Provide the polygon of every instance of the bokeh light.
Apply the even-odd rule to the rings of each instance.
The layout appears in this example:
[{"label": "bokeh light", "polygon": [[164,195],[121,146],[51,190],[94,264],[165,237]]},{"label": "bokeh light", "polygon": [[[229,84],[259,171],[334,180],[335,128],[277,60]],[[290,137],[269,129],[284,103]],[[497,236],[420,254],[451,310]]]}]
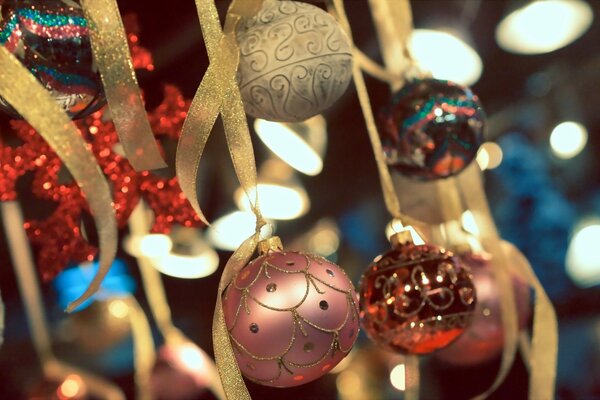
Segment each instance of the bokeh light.
[{"label": "bokeh light", "polygon": [[540,54],[554,51],[568,45],[585,33],[592,23],[593,17],[592,9],[585,1],[577,0],[540,0],[531,2],[525,6],[514,11],[503,19],[498,25],[496,31],[496,40],[503,49],[510,52],[521,54]]}]

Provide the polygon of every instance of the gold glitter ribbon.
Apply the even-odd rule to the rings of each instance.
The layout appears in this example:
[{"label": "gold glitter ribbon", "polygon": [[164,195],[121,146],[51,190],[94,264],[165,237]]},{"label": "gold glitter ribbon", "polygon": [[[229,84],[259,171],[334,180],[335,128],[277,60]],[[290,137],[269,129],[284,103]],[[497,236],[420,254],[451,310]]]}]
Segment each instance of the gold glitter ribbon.
[{"label": "gold glitter ribbon", "polygon": [[393,91],[398,90],[404,83],[402,77],[411,64],[411,58],[408,48],[408,41],[413,30],[412,13],[410,4],[408,0],[369,0],[369,4],[379,41],[386,69],[391,75],[397,78],[391,85]]},{"label": "gold glitter ribbon", "polygon": [[[397,219],[401,220],[405,219],[401,212],[399,201],[395,191],[392,179],[384,158],[384,153],[377,129],[365,81],[359,63],[354,62],[353,65],[353,77],[359,100],[365,120],[367,130],[371,143],[377,166],[384,199],[387,209],[392,216]],[[337,17],[340,24],[347,34],[351,41],[353,41],[350,25],[344,7],[343,0],[329,0],[330,7],[329,8]]]},{"label": "gold glitter ribbon", "polygon": [[[257,176],[253,150],[245,113],[236,78],[236,73],[239,61],[239,52],[235,30],[240,19],[254,16],[262,7],[262,0],[233,0],[227,14],[224,28],[221,27],[216,7],[212,0],[195,0],[210,63],[190,107],[182,132],[178,146],[176,165],[180,186],[199,216],[206,222],[197,198],[197,181],[196,176],[203,151],[217,116],[221,114],[230,154],[238,180],[246,194],[257,185]],[[255,250],[259,239],[260,228],[265,224],[258,207],[258,190],[255,197],[249,201],[257,218],[256,232],[241,245],[230,258],[225,267],[219,285],[213,323],[213,341],[216,363],[227,399],[234,400],[251,399],[246,387],[238,366],[229,337],[222,308],[222,293],[238,271],[247,264]]]},{"label": "gold glitter ribbon", "polygon": [[154,400],[154,395],[152,394],[150,382],[151,375],[156,359],[154,343],[152,332],[147,316],[137,301],[134,296],[128,296],[123,299],[128,308],[128,317],[131,328],[133,342],[134,368],[135,374],[134,378],[136,387],[136,400]]},{"label": "gold glitter ribbon", "polygon": [[72,311],[96,292],[113,261],[117,248],[117,229],[110,188],[94,156],[72,122],[55,102],[49,93],[25,67],[5,47],[0,47],[0,95],[46,140],[63,162],[79,186],[87,200],[98,231],[100,250],[100,263],[97,275],[82,296],[69,305],[67,311]]},{"label": "gold glitter ribbon", "polygon": [[94,54],[94,58],[100,72],[112,118],[127,158],[136,171],[159,169],[167,166],[161,156],[149,123],[133,66],[124,28],[120,15],[116,0],[80,0],[89,25],[92,49]]},{"label": "gold glitter ribbon", "polygon": [[486,391],[473,398],[477,400],[485,399],[490,395],[500,386],[507,376],[513,365],[518,344],[518,327],[517,312],[512,281],[509,266],[510,260],[506,257],[501,245],[501,240],[489,208],[483,185],[482,175],[477,163],[473,162],[459,175],[450,181],[455,190],[459,190],[463,197],[466,208],[472,212],[476,220],[477,226],[480,232],[479,237],[484,248],[492,254],[494,262],[493,274],[498,287],[502,325],[503,329],[504,345],[499,369],[493,382]]},{"label": "gold glitter ribbon", "polygon": [[558,334],[558,327],[556,315],[551,302],[526,257],[512,244],[504,243],[515,266],[527,278],[535,293],[536,299],[534,308],[533,329],[531,344],[527,353],[530,372],[529,399],[533,400],[542,399],[553,399],[557,364]]},{"label": "gold glitter ribbon", "polygon": [[[523,270],[519,272],[526,277],[535,294],[532,341],[529,363],[530,371],[529,399],[533,400],[554,398],[554,389],[557,361],[558,330],[556,317],[552,304],[528,262],[520,252],[515,252],[516,260],[510,259],[505,256],[484,192],[481,172],[477,164],[473,163],[457,178],[468,208],[473,211],[482,234],[482,242],[503,265],[494,270],[501,291],[500,296],[505,338],[505,347],[500,371],[493,385],[483,394],[476,398],[481,399],[498,387],[508,373],[513,362],[504,361],[510,350],[512,358],[518,342],[518,331],[513,293],[510,289],[510,295],[505,293],[511,285],[508,264],[517,261]],[[512,315],[506,315],[504,307],[508,307]],[[505,272],[507,276],[503,278],[498,272]],[[514,304],[508,305],[507,298],[511,300]],[[503,282],[499,279],[505,279],[509,282]]]},{"label": "gold glitter ribbon", "polygon": [[[359,62],[353,62],[353,77],[357,93],[362,110],[377,166],[385,204],[388,211],[394,219],[413,225],[422,225],[422,224],[402,214],[398,197],[388,168],[385,161],[383,149],[377,129],[367,88]],[[396,36],[396,29],[393,25],[403,25],[401,31],[405,39],[412,29],[412,19],[409,5],[407,0],[395,0],[390,3],[383,3],[373,0],[370,5],[385,5],[396,10],[392,14],[388,8],[388,16],[393,15],[398,19],[390,24],[386,24],[387,28],[394,29]],[[404,399],[409,400],[418,400],[420,389],[418,360],[416,356],[406,356],[406,370],[407,384]],[[329,0],[329,10],[336,15],[342,27],[346,32],[352,43],[353,42],[351,28],[345,10],[343,0]],[[392,63],[397,63],[396,55],[386,60]],[[404,47],[400,46],[399,54],[404,53]]]}]

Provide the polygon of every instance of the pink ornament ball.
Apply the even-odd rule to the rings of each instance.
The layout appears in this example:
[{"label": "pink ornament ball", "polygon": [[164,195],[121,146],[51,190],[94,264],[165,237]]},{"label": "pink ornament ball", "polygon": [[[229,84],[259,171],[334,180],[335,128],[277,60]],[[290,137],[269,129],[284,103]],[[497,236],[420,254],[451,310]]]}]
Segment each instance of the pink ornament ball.
[{"label": "pink ornament ball", "polygon": [[[504,338],[500,305],[500,292],[494,276],[494,264],[491,255],[484,253],[465,253],[460,256],[461,261],[471,269],[478,298],[472,322],[469,328],[452,344],[436,353],[437,358],[447,364],[459,366],[472,366],[484,363],[492,360],[501,354],[504,343]],[[529,288],[524,281],[513,275],[512,280],[518,318],[519,329],[525,328],[531,311]]]},{"label": "pink ornament ball", "polygon": [[307,383],[324,375],[339,363],[350,351],[358,335],[359,323],[356,293],[352,283],[340,267],[321,257],[295,252],[270,251],[252,261],[240,271],[224,293],[223,304],[226,323],[239,367],[244,376],[259,384],[276,387],[291,387]]},{"label": "pink ornament ball", "polygon": [[176,345],[166,344],[159,349],[156,363],[152,371],[150,382],[150,388],[153,395],[156,399],[169,400],[190,400],[195,399],[203,392],[207,389],[210,377],[204,353],[194,345],[185,343],[180,345]]}]

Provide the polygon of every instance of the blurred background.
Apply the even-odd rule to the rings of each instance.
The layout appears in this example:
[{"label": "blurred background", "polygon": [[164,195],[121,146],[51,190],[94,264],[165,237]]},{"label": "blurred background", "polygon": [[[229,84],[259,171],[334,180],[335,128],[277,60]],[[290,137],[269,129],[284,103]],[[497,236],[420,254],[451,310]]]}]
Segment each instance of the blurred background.
[{"label": "blurred background", "polygon": [[[486,189],[502,238],[515,244],[528,258],[557,310],[560,333],[557,399],[600,399],[600,111],[600,0],[564,0],[532,1],[520,0],[412,0],[415,29],[411,42],[414,59],[436,77],[472,86],[480,98],[489,117],[485,143],[476,160],[485,171]],[[291,126],[250,119],[260,179],[261,207],[288,249],[304,249],[323,255],[343,266],[356,284],[373,257],[389,248],[384,231],[389,218],[384,209],[375,164],[353,85],[344,97],[322,117]],[[200,171],[201,204],[213,226],[207,230],[179,229],[168,235],[149,237],[145,249],[166,249],[154,264],[163,273],[175,324],[202,348],[212,355],[211,324],[219,272],[233,249],[253,231],[254,222],[238,188],[218,121]],[[131,398],[134,394],[131,337],[118,300],[101,301],[70,317],[61,310],[74,297],[67,288],[85,284],[85,277],[64,274],[42,287],[55,350],[63,359],[109,377]],[[154,55],[154,71],[141,71],[138,76],[150,110],[161,102],[164,83],[178,86],[187,99],[193,97],[208,62],[193,1],[119,0],[120,11],[137,15],[141,31],[138,41]],[[376,350],[362,333],[357,350],[348,357],[351,361],[320,380],[286,391],[248,384],[254,398],[323,399],[401,399],[403,382],[399,382],[398,362],[392,355]],[[0,348],[0,398],[21,399],[40,377],[5,239],[0,232],[0,288],[6,308],[5,344]],[[466,399],[485,389],[496,375],[499,359],[472,368],[456,368],[430,356],[422,359],[423,399]],[[375,60],[382,61],[366,0],[345,0],[357,46]],[[119,268],[113,269],[110,284],[114,290],[137,295],[142,307],[146,308],[135,260],[125,248],[119,250]],[[493,399],[527,398],[527,369],[520,357]],[[366,77],[375,111],[387,105],[391,94],[385,83]],[[24,176],[19,185],[25,216],[37,215],[40,206],[25,194],[32,177]],[[190,263],[189,276],[170,277],[170,266]],[[228,1],[216,1],[223,16]],[[195,398],[211,399],[213,395],[206,390]],[[7,127],[7,119],[2,115],[1,126]]]}]

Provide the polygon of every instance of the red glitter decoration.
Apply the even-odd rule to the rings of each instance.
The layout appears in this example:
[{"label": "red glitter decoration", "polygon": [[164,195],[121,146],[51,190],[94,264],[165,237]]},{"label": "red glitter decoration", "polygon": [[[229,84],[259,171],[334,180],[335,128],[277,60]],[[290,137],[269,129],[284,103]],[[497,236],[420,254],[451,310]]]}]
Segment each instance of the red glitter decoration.
[{"label": "red glitter decoration", "polygon": [[[50,280],[69,264],[93,260],[98,249],[89,243],[81,231],[83,213],[89,213],[88,205],[78,186],[72,179],[58,157],[44,140],[25,121],[12,121],[11,125],[23,144],[15,147],[8,146],[0,141],[0,201],[17,200],[15,184],[27,172],[34,171],[32,191],[36,197],[58,204],[50,216],[42,220],[27,220],[25,226],[28,236],[37,250],[37,265],[44,280]],[[155,221],[151,229],[153,233],[169,233],[174,223],[190,227],[200,227],[202,223],[181,191],[176,177],[160,177],[147,171],[137,173],[119,151],[118,137],[112,122],[104,121],[104,111],[99,111],[76,123],[111,185],[118,227],[124,228],[133,210],[142,197],[155,214]],[[157,138],[177,141],[190,104],[175,86],[165,86],[163,102],[154,110],[148,113],[149,120]],[[151,54],[138,45],[136,21],[126,18],[126,25],[133,28],[128,35],[135,67],[153,70]]]}]

